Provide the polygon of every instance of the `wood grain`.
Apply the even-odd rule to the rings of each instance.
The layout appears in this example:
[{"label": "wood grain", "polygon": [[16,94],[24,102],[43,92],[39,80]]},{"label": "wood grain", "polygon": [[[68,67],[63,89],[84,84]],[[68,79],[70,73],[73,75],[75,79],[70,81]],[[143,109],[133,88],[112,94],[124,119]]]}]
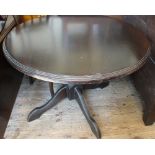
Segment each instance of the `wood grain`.
[{"label": "wood grain", "polygon": [[[35,107],[41,105],[50,98],[50,93],[48,83],[37,80],[31,87],[28,83],[28,79],[26,76],[23,81],[20,89],[8,124],[5,134],[4,138],[25,138],[23,139],[32,138],[96,138],[91,131],[88,124],[83,115],[78,105],[74,100],[70,101],[67,99],[63,100],[62,102],[52,109],[48,111],[39,119],[33,122],[29,123],[26,121],[28,113]],[[101,130],[102,134],[102,138],[155,138],[155,125],[149,126],[144,126],[142,119],[142,107],[141,105],[143,102],[137,93],[132,83],[129,78],[124,78],[120,80],[113,80],[107,88],[103,89],[99,89],[87,90],[84,94],[89,106],[91,111]],[[58,87],[56,84],[54,88]]]}]

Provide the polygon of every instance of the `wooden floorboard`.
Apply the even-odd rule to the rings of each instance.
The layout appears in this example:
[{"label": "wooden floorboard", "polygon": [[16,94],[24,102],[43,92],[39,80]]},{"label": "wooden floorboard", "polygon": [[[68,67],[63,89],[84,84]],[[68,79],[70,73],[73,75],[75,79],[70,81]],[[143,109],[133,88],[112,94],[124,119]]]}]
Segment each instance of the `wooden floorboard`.
[{"label": "wooden floorboard", "polygon": [[[34,84],[30,86],[26,77],[24,77],[13,110],[5,133],[4,138],[95,138],[91,131],[87,122],[82,114],[78,105],[74,100],[70,101],[67,99],[64,100],[55,107],[47,112],[39,119],[30,123],[27,122],[27,116],[30,111],[35,107],[41,105],[45,102],[50,98],[50,94],[48,86],[48,83],[37,80]],[[155,138],[155,125],[149,126],[144,126],[142,119],[142,101],[129,78],[124,78],[120,80],[113,80],[107,88],[101,89],[87,90],[84,94],[89,106],[91,111],[101,130],[102,138]],[[55,84],[55,89],[57,86]]]}]

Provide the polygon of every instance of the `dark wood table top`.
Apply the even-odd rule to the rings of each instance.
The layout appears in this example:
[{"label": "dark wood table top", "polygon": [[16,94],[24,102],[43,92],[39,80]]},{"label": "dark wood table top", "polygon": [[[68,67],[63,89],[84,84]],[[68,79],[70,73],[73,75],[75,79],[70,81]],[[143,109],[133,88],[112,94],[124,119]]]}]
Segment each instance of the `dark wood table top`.
[{"label": "dark wood table top", "polygon": [[17,69],[25,74],[42,80],[61,83],[74,83],[81,84],[97,82],[131,74],[142,66],[148,57],[150,49],[150,44],[148,40],[142,32],[128,24],[109,17],[99,16],[49,16],[51,17],[46,17],[27,22],[19,25],[10,32],[3,44],[4,53],[9,62]]}]

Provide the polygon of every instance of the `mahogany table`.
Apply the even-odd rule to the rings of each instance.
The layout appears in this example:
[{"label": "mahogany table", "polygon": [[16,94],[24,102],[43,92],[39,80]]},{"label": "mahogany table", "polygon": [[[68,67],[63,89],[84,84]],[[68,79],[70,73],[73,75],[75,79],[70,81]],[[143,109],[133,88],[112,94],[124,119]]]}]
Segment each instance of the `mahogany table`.
[{"label": "mahogany table", "polygon": [[[5,56],[11,65],[21,72],[27,75],[44,81],[48,81],[50,85],[51,99],[46,103],[40,107],[37,107],[30,112],[28,116],[28,121],[32,121],[39,118],[46,111],[54,106],[66,97],[70,100],[75,99],[79,105],[83,113],[89,124],[92,131],[96,136],[97,138],[101,138],[101,133],[97,124],[89,111],[85,100],[82,94],[85,89],[91,89],[99,87],[102,88],[106,87],[111,79],[126,76],[138,70],[146,61],[150,53],[150,44],[147,38],[141,31],[126,23],[109,17],[99,16],[49,16],[27,22],[19,25],[12,30],[8,35],[3,44],[3,50]],[[54,93],[53,88],[53,83],[60,83],[60,88]]]}]

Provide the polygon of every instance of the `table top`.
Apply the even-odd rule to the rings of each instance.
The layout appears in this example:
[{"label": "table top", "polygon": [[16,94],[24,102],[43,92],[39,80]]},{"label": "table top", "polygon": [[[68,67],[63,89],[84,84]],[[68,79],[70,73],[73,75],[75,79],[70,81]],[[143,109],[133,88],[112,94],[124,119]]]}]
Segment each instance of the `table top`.
[{"label": "table top", "polygon": [[11,64],[17,69],[25,74],[42,80],[60,83],[74,83],[81,84],[98,82],[130,74],[140,68],[146,60],[150,51],[150,44],[147,38],[142,32],[128,24],[112,18],[103,16],[52,16],[48,17],[45,17],[21,24],[14,28],[8,35],[3,44],[3,50],[6,57]]}]

